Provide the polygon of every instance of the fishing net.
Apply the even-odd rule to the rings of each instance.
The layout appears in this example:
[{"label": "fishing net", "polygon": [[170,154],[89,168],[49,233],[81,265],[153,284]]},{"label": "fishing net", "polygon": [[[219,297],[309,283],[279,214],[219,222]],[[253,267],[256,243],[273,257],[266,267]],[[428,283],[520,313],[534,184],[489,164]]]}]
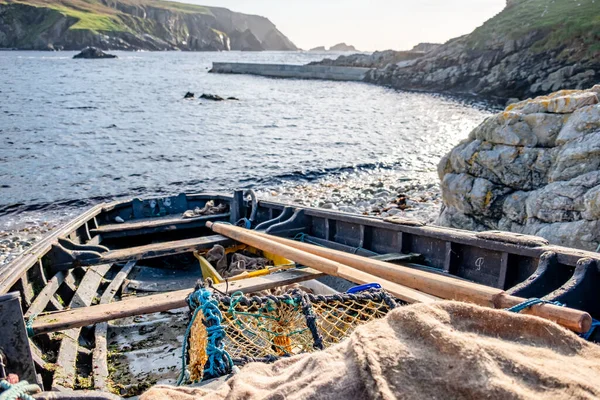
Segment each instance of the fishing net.
[{"label": "fishing net", "polygon": [[344,293],[332,295],[315,295],[296,289],[290,293],[278,296],[271,295],[246,297],[239,292],[229,296],[210,293],[206,288],[200,288],[187,297],[192,315],[183,350],[184,367],[180,381],[187,380],[196,381],[218,377],[230,373],[233,365],[242,365],[253,361],[272,362],[279,358],[323,349],[340,342],[351,334],[356,327],[384,316],[397,305],[395,300],[383,290],[373,289],[357,293]]}]

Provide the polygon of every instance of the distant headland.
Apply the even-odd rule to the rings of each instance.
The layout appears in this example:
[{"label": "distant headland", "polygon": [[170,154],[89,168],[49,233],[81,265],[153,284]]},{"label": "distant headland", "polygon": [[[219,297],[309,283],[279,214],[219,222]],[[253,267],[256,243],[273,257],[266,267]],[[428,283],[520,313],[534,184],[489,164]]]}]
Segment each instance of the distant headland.
[{"label": "distant headland", "polygon": [[106,50],[157,50],[220,51],[232,50],[253,51],[271,50],[276,51],[294,51],[299,49],[268,19],[261,16],[243,14],[223,8],[202,6],[175,2],[151,0],[22,0],[18,2],[0,0],[0,48],[31,50],[80,50],[85,47],[92,46]]},{"label": "distant headland", "polygon": [[352,45],[348,45],[345,43],[340,43],[335,45],[328,49],[324,46],[319,46],[311,49],[308,51],[315,52],[320,52],[331,51],[333,52],[338,51],[336,52],[345,51],[359,51]]}]

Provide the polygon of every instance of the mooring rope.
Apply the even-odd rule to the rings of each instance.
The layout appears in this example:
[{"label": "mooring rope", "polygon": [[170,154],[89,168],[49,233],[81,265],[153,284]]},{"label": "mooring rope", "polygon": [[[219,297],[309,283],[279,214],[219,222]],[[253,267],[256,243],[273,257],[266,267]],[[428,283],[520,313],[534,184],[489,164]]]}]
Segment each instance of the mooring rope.
[{"label": "mooring rope", "polygon": [[34,321],[38,314],[32,314],[28,319],[26,323],[26,330],[28,337],[32,338],[35,334],[33,327],[33,325]]},{"label": "mooring rope", "polygon": [[553,301],[548,301],[537,298],[532,298],[523,302],[511,307],[505,310],[512,312],[519,313],[524,310],[535,305],[542,304],[549,304],[563,307],[566,305],[557,301],[551,302]]},{"label": "mooring rope", "polygon": [[[537,298],[532,298],[527,300],[512,307],[506,309],[507,311],[514,312],[518,313],[532,306],[539,304],[550,304],[564,307],[567,305],[556,301],[547,301]],[[590,340],[596,329],[600,327],[600,321],[593,319],[591,326],[588,332],[579,334],[579,336],[586,340]]]}]

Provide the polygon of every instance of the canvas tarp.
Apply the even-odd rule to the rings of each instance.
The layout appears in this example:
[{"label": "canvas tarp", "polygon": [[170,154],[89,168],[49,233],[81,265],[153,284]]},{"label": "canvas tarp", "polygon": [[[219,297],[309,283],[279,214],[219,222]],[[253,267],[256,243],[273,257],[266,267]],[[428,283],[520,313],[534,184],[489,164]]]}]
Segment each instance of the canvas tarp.
[{"label": "canvas tarp", "polygon": [[441,302],[432,304],[417,304],[395,309],[385,318],[359,327],[347,340],[326,350],[282,359],[272,364],[250,363],[225,383],[208,387],[180,387],[156,386],[141,396],[141,400],[241,399],[346,399],[350,400],[367,399],[591,399],[600,398],[600,346],[585,341],[554,323],[536,317],[511,313],[458,302]]}]

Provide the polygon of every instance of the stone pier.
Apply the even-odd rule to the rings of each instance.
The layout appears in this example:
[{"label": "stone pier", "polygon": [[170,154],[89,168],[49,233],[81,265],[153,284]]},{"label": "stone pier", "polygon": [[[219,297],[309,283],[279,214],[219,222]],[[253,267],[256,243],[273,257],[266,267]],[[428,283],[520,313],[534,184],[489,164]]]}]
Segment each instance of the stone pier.
[{"label": "stone pier", "polygon": [[255,75],[278,78],[311,79],[346,81],[363,81],[370,68],[347,67],[318,65],[299,65],[277,64],[243,63],[229,63],[215,62],[210,72],[214,73],[237,74],[244,74]]}]

